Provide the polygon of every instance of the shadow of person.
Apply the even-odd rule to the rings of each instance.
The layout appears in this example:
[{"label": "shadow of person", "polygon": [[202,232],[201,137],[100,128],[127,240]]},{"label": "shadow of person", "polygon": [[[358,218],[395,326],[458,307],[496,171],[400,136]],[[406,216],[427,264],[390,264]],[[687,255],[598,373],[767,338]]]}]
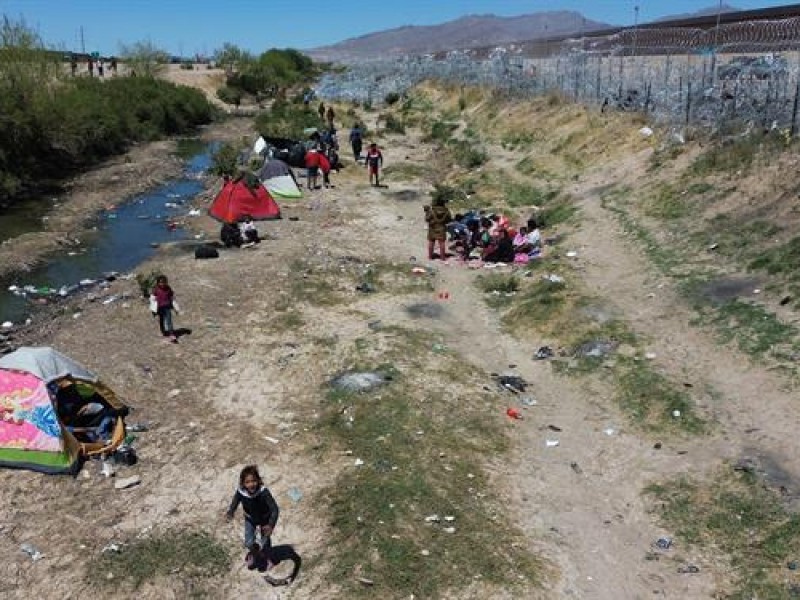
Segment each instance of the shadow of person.
[{"label": "shadow of person", "polygon": [[179,338],[184,336],[188,336],[192,334],[192,329],[188,328],[179,328],[174,330],[173,334],[174,334],[176,338]]},{"label": "shadow of person", "polygon": [[270,575],[264,575],[264,580],[271,585],[275,587],[289,585],[294,582],[301,568],[302,560],[293,547],[294,546],[284,544],[270,547],[262,550],[256,560],[254,565],[257,570],[262,573],[274,569],[283,562],[288,561],[292,563],[292,571],[288,576],[282,577],[277,577]]}]

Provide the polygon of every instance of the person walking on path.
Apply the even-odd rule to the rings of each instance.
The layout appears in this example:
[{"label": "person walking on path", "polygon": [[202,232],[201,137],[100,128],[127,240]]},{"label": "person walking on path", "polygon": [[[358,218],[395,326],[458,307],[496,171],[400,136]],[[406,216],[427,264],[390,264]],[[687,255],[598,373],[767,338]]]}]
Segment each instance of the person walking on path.
[{"label": "person walking on path", "polygon": [[323,121],[325,117],[325,108],[324,102],[320,102],[318,109],[318,112],[320,120]]},{"label": "person walking on path", "polygon": [[94,73],[94,62],[92,57],[87,58],[87,65],[88,73],[89,77],[93,77]]},{"label": "person walking on path", "polygon": [[363,140],[363,132],[358,122],[356,122],[350,130],[349,138],[355,161],[357,162],[361,159],[361,155]]},{"label": "person walking on path", "polygon": [[168,283],[167,276],[161,275],[156,278],[156,283],[151,293],[151,303],[154,304],[155,314],[158,318],[160,331],[163,336],[173,343],[177,343],[178,340],[174,330],[172,318],[172,311],[177,309],[174,297],[174,292]]},{"label": "person walking on path", "polygon": [[447,224],[452,221],[452,216],[448,208],[446,207],[444,199],[440,197],[435,197],[431,206],[424,206],[425,218],[428,228],[428,256],[429,260],[434,260],[434,246],[438,241],[439,253],[439,258],[444,261],[447,257],[445,244],[447,235]]},{"label": "person walking on path", "polygon": [[[244,545],[250,552],[268,550],[271,546],[271,537],[277,522],[280,511],[272,494],[264,484],[256,465],[250,465],[243,468],[240,474],[238,485],[225,516],[228,521],[232,520],[240,503],[244,512]],[[256,541],[260,534],[261,540],[260,544]]]},{"label": "person walking on path", "polygon": [[372,143],[367,152],[365,160],[365,164],[369,171],[370,184],[380,188],[379,178],[380,170],[382,167],[383,161],[383,157],[381,152],[378,148],[376,143]]},{"label": "person walking on path", "polygon": [[335,112],[332,106],[329,106],[325,114],[327,122],[328,129],[334,129]]}]

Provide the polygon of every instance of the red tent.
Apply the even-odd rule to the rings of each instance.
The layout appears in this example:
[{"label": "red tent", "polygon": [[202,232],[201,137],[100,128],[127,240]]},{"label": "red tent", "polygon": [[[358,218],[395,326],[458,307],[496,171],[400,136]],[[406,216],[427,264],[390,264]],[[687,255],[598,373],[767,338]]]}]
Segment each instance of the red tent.
[{"label": "red tent", "polygon": [[257,187],[250,189],[243,179],[238,181],[229,180],[225,182],[222,189],[212,203],[209,209],[209,215],[218,220],[229,223],[238,222],[241,218],[248,214],[254,220],[280,219],[280,208],[263,185],[258,182]]}]

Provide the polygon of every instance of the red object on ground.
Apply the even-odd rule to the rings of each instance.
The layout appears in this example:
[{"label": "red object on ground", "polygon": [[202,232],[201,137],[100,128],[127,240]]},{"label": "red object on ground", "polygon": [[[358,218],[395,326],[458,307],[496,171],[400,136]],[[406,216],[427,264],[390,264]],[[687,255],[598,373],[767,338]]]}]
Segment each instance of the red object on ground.
[{"label": "red object on ground", "polygon": [[250,189],[243,179],[239,181],[228,180],[209,208],[209,215],[218,220],[228,223],[235,223],[247,214],[254,220],[280,219],[280,208],[264,186],[259,183],[256,188]]},{"label": "red object on ground", "polygon": [[516,409],[512,408],[508,408],[506,412],[506,413],[509,417],[513,419],[520,420],[522,419],[522,416]]}]

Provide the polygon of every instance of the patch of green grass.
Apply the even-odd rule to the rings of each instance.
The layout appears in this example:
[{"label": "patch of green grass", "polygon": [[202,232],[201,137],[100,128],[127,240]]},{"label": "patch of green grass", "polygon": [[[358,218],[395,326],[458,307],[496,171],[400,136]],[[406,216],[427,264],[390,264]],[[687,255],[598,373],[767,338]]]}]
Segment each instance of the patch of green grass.
[{"label": "patch of green grass", "polygon": [[527,149],[531,148],[537,140],[537,136],[532,132],[520,131],[510,132],[503,135],[500,141],[501,146],[506,149],[513,150],[518,148]]},{"label": "patch of green grass", "polygon": [[777,247],[771,248],[761,253],[748,264],[751,270],[762,270],[772,274],[789,274],[795,277],[798,277],[798,266],[800,263],[800,236],[796,236],[784,244]]},{"label": "patch of green grass", "polygon": [[401,119],[391,113],[387,113],[380,116],[379,120],[382,120],[384,124],[384,130],[389,133],[401,134],[405,134],[406,130],[405,122]]},{"label": "patch of green grass", "polygon": [[503,317],[503,321],[509,328],[514,330],[540,327],[558,315],[564,308],[566,304],[566,286],[562,283],[554,283],[547,280],[542,280],[517,295],[512,307]]},{"label": "patch of green grass", "polygon": [[689,185],[686,190],[688,194],[695,195],[702,195],[714,190],[714,186],[707,182],[696,182]]},{"label": "patch of green grass", "polygon": [[448,150],[457,164],[466,169],[474,169],[481,166],[488,161],[488,155],[486,151],[475,142],[464,140],[452,139],[446,143]]},{"label": "patch of green grass", "polygon": [[384,262],[377,262],[370,265],[360,278],[360,282],[370,284],[376,291],[396,295],[433,291],[434,287],[432,279],[428,276],[412,273],[412,266],[405,262],[396,263]]},{"label": "patch of green grass", "polygon": [[[655,371],[645,362],[625,359],[621,364],[615,376],[617,387],[617,400],[622,408],[634,423],[646,430],[653,431],[669,430],[690,433],[703,433],[707,425],[696,413],[692,399],[686,391]],[[680,411],[680,417],[673,416],[673,411]]]},{"label": "patch of green grass", "polygon": [[[354,394],[330,390],[324,402],[320,438],[364,461],[363,466],[347,466],[320,499],[330,515],[330,579],[341,587],[342,598],[373,598],[376,591],[355,581],[354,573],[375,580],[385,597],[459,597],[478,574],[485,585],[498,588],[535,586],[540,564],[530,555],[490,489],[490,483],[483,467],[486,455],[500,456],[509,449],[501,418],[491,416],[496,412],[486,401],[477,377],[452,353],[435,353],[432,335],[396,328],[380,330],[381,360],[390,360],[396,369],[391,383],[374,391]],[[385,365],[371,366],[362,352],[356,369],[382,370]],[[425,517],[437,513],[442,522],[427,523]]]},{"label": "patch of green grass", "polygon": [[[123,544],[121,552],[104,552],[93,558],[88,567],[88,579],[98,587],[118,587],[121,581],[130,583],[136,589],[146,582],[159,577],[178,577],[183,580],[192,579],[202,580],[227,575],[231,565],[231,558],[228,549],[207,532],[194,530],[189,531],[169,530]],[[108,579],[107,574],[112,573],[114,578]]]},{"label": "patch of green grass", "polygon": [[727,473],[720,473],[710,481],[692,481],[684,477],[664,483],[650,485],[645,490],[653,505],[652,512],[657,514],[664,526],[672,528],[679,548],[685,544],[700,547],[705,553],[722,554],[730,563],[731,568],[726,570],[733,578],[730,590],[724,590],[724,597],[738,600],[791,598],[797,595],[790,590],[797,580],[786,571],[787,562],[796,560],[800,549],[800,515],[789,513],[778,494],[766,488],[758,478],[748,473]]},{"label": "patch of green grass", "polygon": [[761,306],[736,299],[715,307],[697,306],[700,315],[695,324],[709,324],[717,329],[721,343],[736,342],[740,350],[754,357],[761,357],[770,353],[780,346],[791,343],[796,339],[797,331],[793,326],[782,322],[774,315]]},{"label": "patch of green grass", "polygon": [[668,144],[657,149],[650,155],[648,170],[653,171],[659,169],[666,164],[674,162],[685,151],[683,146],[678,144]]},{"label": "patch of green grass", "polygon": [[500,308],[508,306],[512,303],[514,297],[520,288],[520,282],[517,276],[513,274],[495,273],[488,275],[481,275],[475,281],[476,284],[485,294],[484,298],[488,306],[492,308]]},{"label": "patch of green grass", "polygon": [[458,124],[442,120],[436,120],[431,124],[427,139],[429,141],[433,141],[441,143],[445,143],[450,140],[452,135],[458,128]]},{"label": "patch of green grass", "polygon": [[713,146],[695,159],[689,167],[689,173],[695,175],[705,175],[713,173],[727,173],[732,174],[737,171],[747,169],[752,165],[760,151],[764,137],[756,135],[751,135],[744,137],[738,137],[731,141]]},{"label": "patch of green grass", "polygon": [[431,174],[432,170],[431,166],[408,163],[400,163],[398,164],[392,164],[383,169],[384,176],[391,177],[395,181],[403,179],[413,180],[423,178]]},{"label": "patch of green grass", "polygon": [[512,207],[542,206],[551,203],[560,195],[560,189],[551,188],[543,189],[533,185],[511,183],[506,186],[505,195],[505,199],[507,204]]},{"label": "patch of green grass", "polygon": [[683,218],[690,214],[691,205],[687,194],[679,192],[674,185],[666,184],[662,184],[656,188],[652,195],[645,200],[644,208],[647,215],[655,218],[669,220]]}]

